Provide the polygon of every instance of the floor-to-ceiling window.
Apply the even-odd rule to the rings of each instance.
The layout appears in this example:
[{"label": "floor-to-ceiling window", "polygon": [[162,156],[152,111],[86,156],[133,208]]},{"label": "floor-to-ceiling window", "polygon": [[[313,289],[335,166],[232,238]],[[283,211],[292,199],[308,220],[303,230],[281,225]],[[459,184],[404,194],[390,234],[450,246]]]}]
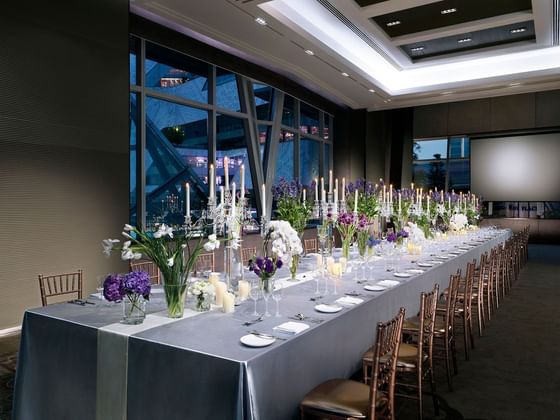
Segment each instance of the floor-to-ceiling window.
[{"label": "floor-to-ceiling window", "polygon": [[413,181],[417,187],[425,188],[425,190],[434,189],[443,190],[468,191],[470,187],[470,145],[469,138],[465,136],[456,136],[448,138],[422,139],[415,139],[413,146]]},{"label": "floor-to-ceiling window", "polygon": [[198,217],[207,205],[209,165],[213,164],[216,169],[216,192],[225,184],[224,162],[228,162],[228,181],[239,186],[242,164],[245,169],[245,186],[249,209],[261,211],[260,186],[265,183],[268,191],[280,178],[295,179],[309,185],[313,179],[327,174],[332,167],[332,116],[271,86],[146,40],[131,36],[130,47],[130,160],[131,180],[130,197],[131,222],[150,227],[155,223],[162,222],[177,226],[184,222],[186,197],[186,183],[190,183],[190,200],[193,217]]}]

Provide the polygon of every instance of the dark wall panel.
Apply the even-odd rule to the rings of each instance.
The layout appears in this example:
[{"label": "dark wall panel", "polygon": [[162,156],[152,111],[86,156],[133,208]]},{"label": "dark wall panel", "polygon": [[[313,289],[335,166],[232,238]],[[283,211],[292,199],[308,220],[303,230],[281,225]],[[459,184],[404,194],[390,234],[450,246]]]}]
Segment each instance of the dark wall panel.
[{"label": "dark wall panel", "polygon": [[448,131],[449,104],[446,103],[442,104],[438,104],[422,106],[414,108],[413,121],[413,130],[415,138],[446,136]]},{"label": "dark wall panel", "polygon": [[3,309],[0,321],[0,329],[20,324],[25,308],[40,306],[37,273],[50,274],[83,269],[86,295],[96,288],[99,275],[127,269],[118,257],[106,259],[100,250],[100,241],[105,238],[118,236],[123,223],[128,222],[129,157],[128,100],[128,0],[57,0],[49,2],[33,0],[3,4],[0,16],[0,130],[0,229],[10,240],[10,245],[3,248],[0,257],[0,305]]},{"label": "dark wall panel", "polygon": [[556,127],[560,126],[560,90],[553,90],[555,91],[537,92],[535,98],[535,103],[536,127],[540,128],[549,127]]},{"label": "dark wall panel", "polygon": [[336,114],[334,121],[334,170],[335,176],[339,178],[346,177],[347,181],[365,177],[365,166],[366,162],[365,149],[365,143],[361,140],[366,138],[367,110],[347,110]]},{"label": "dark wall panel", "polygon": [[503,131],[521,129],[531,129],[535,128],[535,93],[529,93],[526,94],[490,98],[491,131]]},{"label": "dark wall panel", "polygon": [[490,99],[482,99],[467,101],[455,102],[449,104],[448,134],[452,135],[456,135],[486,132],[490,131]]}]

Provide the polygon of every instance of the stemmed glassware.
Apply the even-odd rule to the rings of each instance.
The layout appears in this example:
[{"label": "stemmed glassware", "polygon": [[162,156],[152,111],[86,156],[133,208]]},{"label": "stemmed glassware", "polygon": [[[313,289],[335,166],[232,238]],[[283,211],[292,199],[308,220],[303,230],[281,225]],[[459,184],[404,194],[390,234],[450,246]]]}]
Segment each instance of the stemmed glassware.
[{"label": "stemmed glassware", "polygon": [[279,303],[282,298],[283,292],[283,288],[280,280],[278,279],[274,279],[272,283],[272,297],[273,299],[276,303],[276,310],[275,317],[280,317],[281,315],[279,309]]},{"label": "stemmed glassware", "polygon": [[[319,242],[320,250],[321,258],[322,256],[321,263],[321,277],[326,277],[326,272],[325,268],[327,261],[327,254],[326,247],[329,229],[327,224],[323,224],[318,226],[317,227],[317,233]],[[315,294],[320,294],[319,289],[319,277],[316,277],[317,284],[317,288]],[[325,294],[329,291],[326,287]]]},{"label": "stemmed glassware", "polygon": [[261,290],[260,279],[256,278],[250,281],[249,298],[254,301],[254,311],[252,315],[254,316],[258,316],[259,315],[257,311],[257,303],[260,296]]}]

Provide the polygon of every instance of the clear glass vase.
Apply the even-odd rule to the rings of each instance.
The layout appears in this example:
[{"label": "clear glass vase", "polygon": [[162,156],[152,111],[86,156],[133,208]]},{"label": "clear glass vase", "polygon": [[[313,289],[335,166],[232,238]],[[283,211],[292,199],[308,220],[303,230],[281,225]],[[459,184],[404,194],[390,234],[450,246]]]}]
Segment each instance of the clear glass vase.
[{"label": "clear glass vase", "polygon": [[195,310],[199,312],[203,312],[208,311],[211,309],[211,298],[199,297],[197,297],[195,303]]},{"label": "clear glass vase", "polygon": [[184,307],[188,286],[187,276],[186,273],[182,273],[174,275],[163,275],[163,287],[169,318],[181,318],[184,313]]},{"label": "clear glass vase", "polygon": [[122,300],[123,310],[123,318],[122,323],[134,325],[139,324],[143,322],[146,316],[146,301],[142,295],[134,293],[130,294],[126,294]]},{"label": "clear glass vase", "polygon": [[300,259],[300,255],[293,255],[292,258],[291,267],[290,265],[291,280],[296,280],[296,278],[297,270]]}]

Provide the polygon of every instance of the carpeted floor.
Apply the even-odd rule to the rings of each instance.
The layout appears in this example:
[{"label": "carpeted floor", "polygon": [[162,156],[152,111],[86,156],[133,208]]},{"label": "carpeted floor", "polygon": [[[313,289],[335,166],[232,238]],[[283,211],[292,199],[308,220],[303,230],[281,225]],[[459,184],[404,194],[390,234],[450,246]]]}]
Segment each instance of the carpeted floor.
[{"label": "carpeted floor", "polygon": [[[458,344],[459,375],[454,377],[454,392],[448,391],[443,367],[441,363],[436,364],[437,394],[441,413],[434,417],[431,396],[426,394],[424,409],[425,419],[450,420],[525,420],[529,419],[548,420],[560,418],[560,359],[558,352],[560,345],[560,245],[531,245],[529,261],[522,271],[511,292],[502,303],[482,337],[475,336],[475,350],[471,352],[469,362],[464,360],[463,349],[459,339]],[[19,336],[0,340],[0,420],[9,420],[11,416],[11,406],[15,365]],[[417,419],[417,413],[415,401],[398,400],[398,420]]]}]

